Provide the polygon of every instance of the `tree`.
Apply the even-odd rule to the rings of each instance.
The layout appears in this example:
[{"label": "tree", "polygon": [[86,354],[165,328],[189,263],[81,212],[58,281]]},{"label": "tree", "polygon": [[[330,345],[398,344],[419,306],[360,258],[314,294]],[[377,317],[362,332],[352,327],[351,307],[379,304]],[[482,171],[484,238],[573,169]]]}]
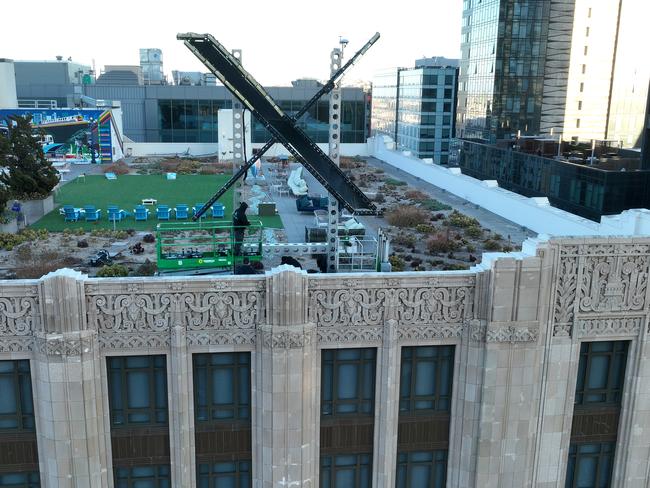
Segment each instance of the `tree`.
[{"label": "tree", "polygon": [[56,170],[46,158],[39,142],[33,135],[31,124],[31,116],[24,117],[13,115],[6,118],[9,133],[5,136],[0,134],[0,167],[4,167],[5,171],[0,174],[0,184],[4,185],[11,198],[25,198],[44,197],[48,195],[60,180]]}]

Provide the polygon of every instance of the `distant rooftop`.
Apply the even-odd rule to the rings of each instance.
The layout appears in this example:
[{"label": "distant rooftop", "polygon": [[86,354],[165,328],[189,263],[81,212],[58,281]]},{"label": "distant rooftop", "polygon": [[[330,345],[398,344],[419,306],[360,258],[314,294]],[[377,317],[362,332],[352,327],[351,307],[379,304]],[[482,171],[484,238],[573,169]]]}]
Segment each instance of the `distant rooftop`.
[{"label": "distant rooftop", "polygon": [[446,58],[441,56],[437,56],[435,57],[427,57],[416,60],[415,65],[416,68],[425,67],[459,67],[459,60],[457,59]]}]

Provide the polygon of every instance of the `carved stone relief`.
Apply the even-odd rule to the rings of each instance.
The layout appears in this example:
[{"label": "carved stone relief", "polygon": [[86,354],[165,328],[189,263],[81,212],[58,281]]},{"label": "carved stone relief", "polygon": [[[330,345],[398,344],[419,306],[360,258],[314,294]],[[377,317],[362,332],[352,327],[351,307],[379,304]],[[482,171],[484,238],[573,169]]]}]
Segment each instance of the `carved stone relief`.
[{"label": "carved stone relief", "polygon": [[[593,336],[602,335],[635,334],[641,327],[634,317],[620,317],[621,313],[642,312],[646,310],[646,300],[650,247],[645,244],[614,242],[609,243],[587,244],[559,244],[560,256],[555,287],[553,335],[558,336],[570,336],[576,333],[580,336],[589,335]],[[596,318],[593,314],[602,314]]]}]

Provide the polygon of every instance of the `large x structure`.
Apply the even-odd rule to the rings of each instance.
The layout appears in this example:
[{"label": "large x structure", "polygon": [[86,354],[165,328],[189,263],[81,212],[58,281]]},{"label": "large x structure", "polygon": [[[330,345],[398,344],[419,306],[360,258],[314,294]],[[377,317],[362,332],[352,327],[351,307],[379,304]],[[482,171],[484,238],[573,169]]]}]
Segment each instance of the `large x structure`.
[{"label": "large x structure", "polygon": [[196,56],[267,129],[273,137],[207,202],[193,219],[197,219],[216,201],[276,142],[280,142],[326,189],[343,206],[349,210],[361,214],[377,214],[376,207],[354,183],[295,123],[321,97],[332,90],[345,71],[379,39],[378,32],[343,66],[331,78],[294,117],[287,115],[255,79],[242,67],[241,63],[210,34],[185,33],[176,35]]}]

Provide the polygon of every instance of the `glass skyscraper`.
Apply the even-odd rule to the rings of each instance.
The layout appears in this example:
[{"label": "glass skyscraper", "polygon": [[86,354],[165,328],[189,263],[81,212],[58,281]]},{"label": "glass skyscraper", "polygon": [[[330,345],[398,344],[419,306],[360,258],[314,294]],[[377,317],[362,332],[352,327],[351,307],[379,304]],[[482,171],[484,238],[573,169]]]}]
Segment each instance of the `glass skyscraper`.
[{"label": "glass skyscraper", "polygon": [[459,77],[458,136],[492,142],[498,139],[521,135],[559,134],[566,140],[612,140],[624,147],[639,147],[650,74],[650,65],[643,56],[634,53],[636,38],[650,12],[650,4],[633,0],[598,2],[587,0],[464,0],[461,45],[462,54]]},{"label": "glass skyscraper", "polygon": [[397,149],[407,150],[420,159],[430,159],[437,164],[447,164],[449,160],[449,147],[455,131],[455,110],[457,98],[457,61],[443,58],[427,58],[416,61],[416,68],[401,68],[379,73],[374,80],[371,130],[373,134],[387,134],[395,140]]},{"label": "glass skyscraper", "polygon": [[539,132],[544,75],[544,66],[549,19],[550,2],[546,0],[464,0],[459,87],[458,124],[460,137],[487,139],[502,138],[519,130],[524,134],[535,134]]}]

